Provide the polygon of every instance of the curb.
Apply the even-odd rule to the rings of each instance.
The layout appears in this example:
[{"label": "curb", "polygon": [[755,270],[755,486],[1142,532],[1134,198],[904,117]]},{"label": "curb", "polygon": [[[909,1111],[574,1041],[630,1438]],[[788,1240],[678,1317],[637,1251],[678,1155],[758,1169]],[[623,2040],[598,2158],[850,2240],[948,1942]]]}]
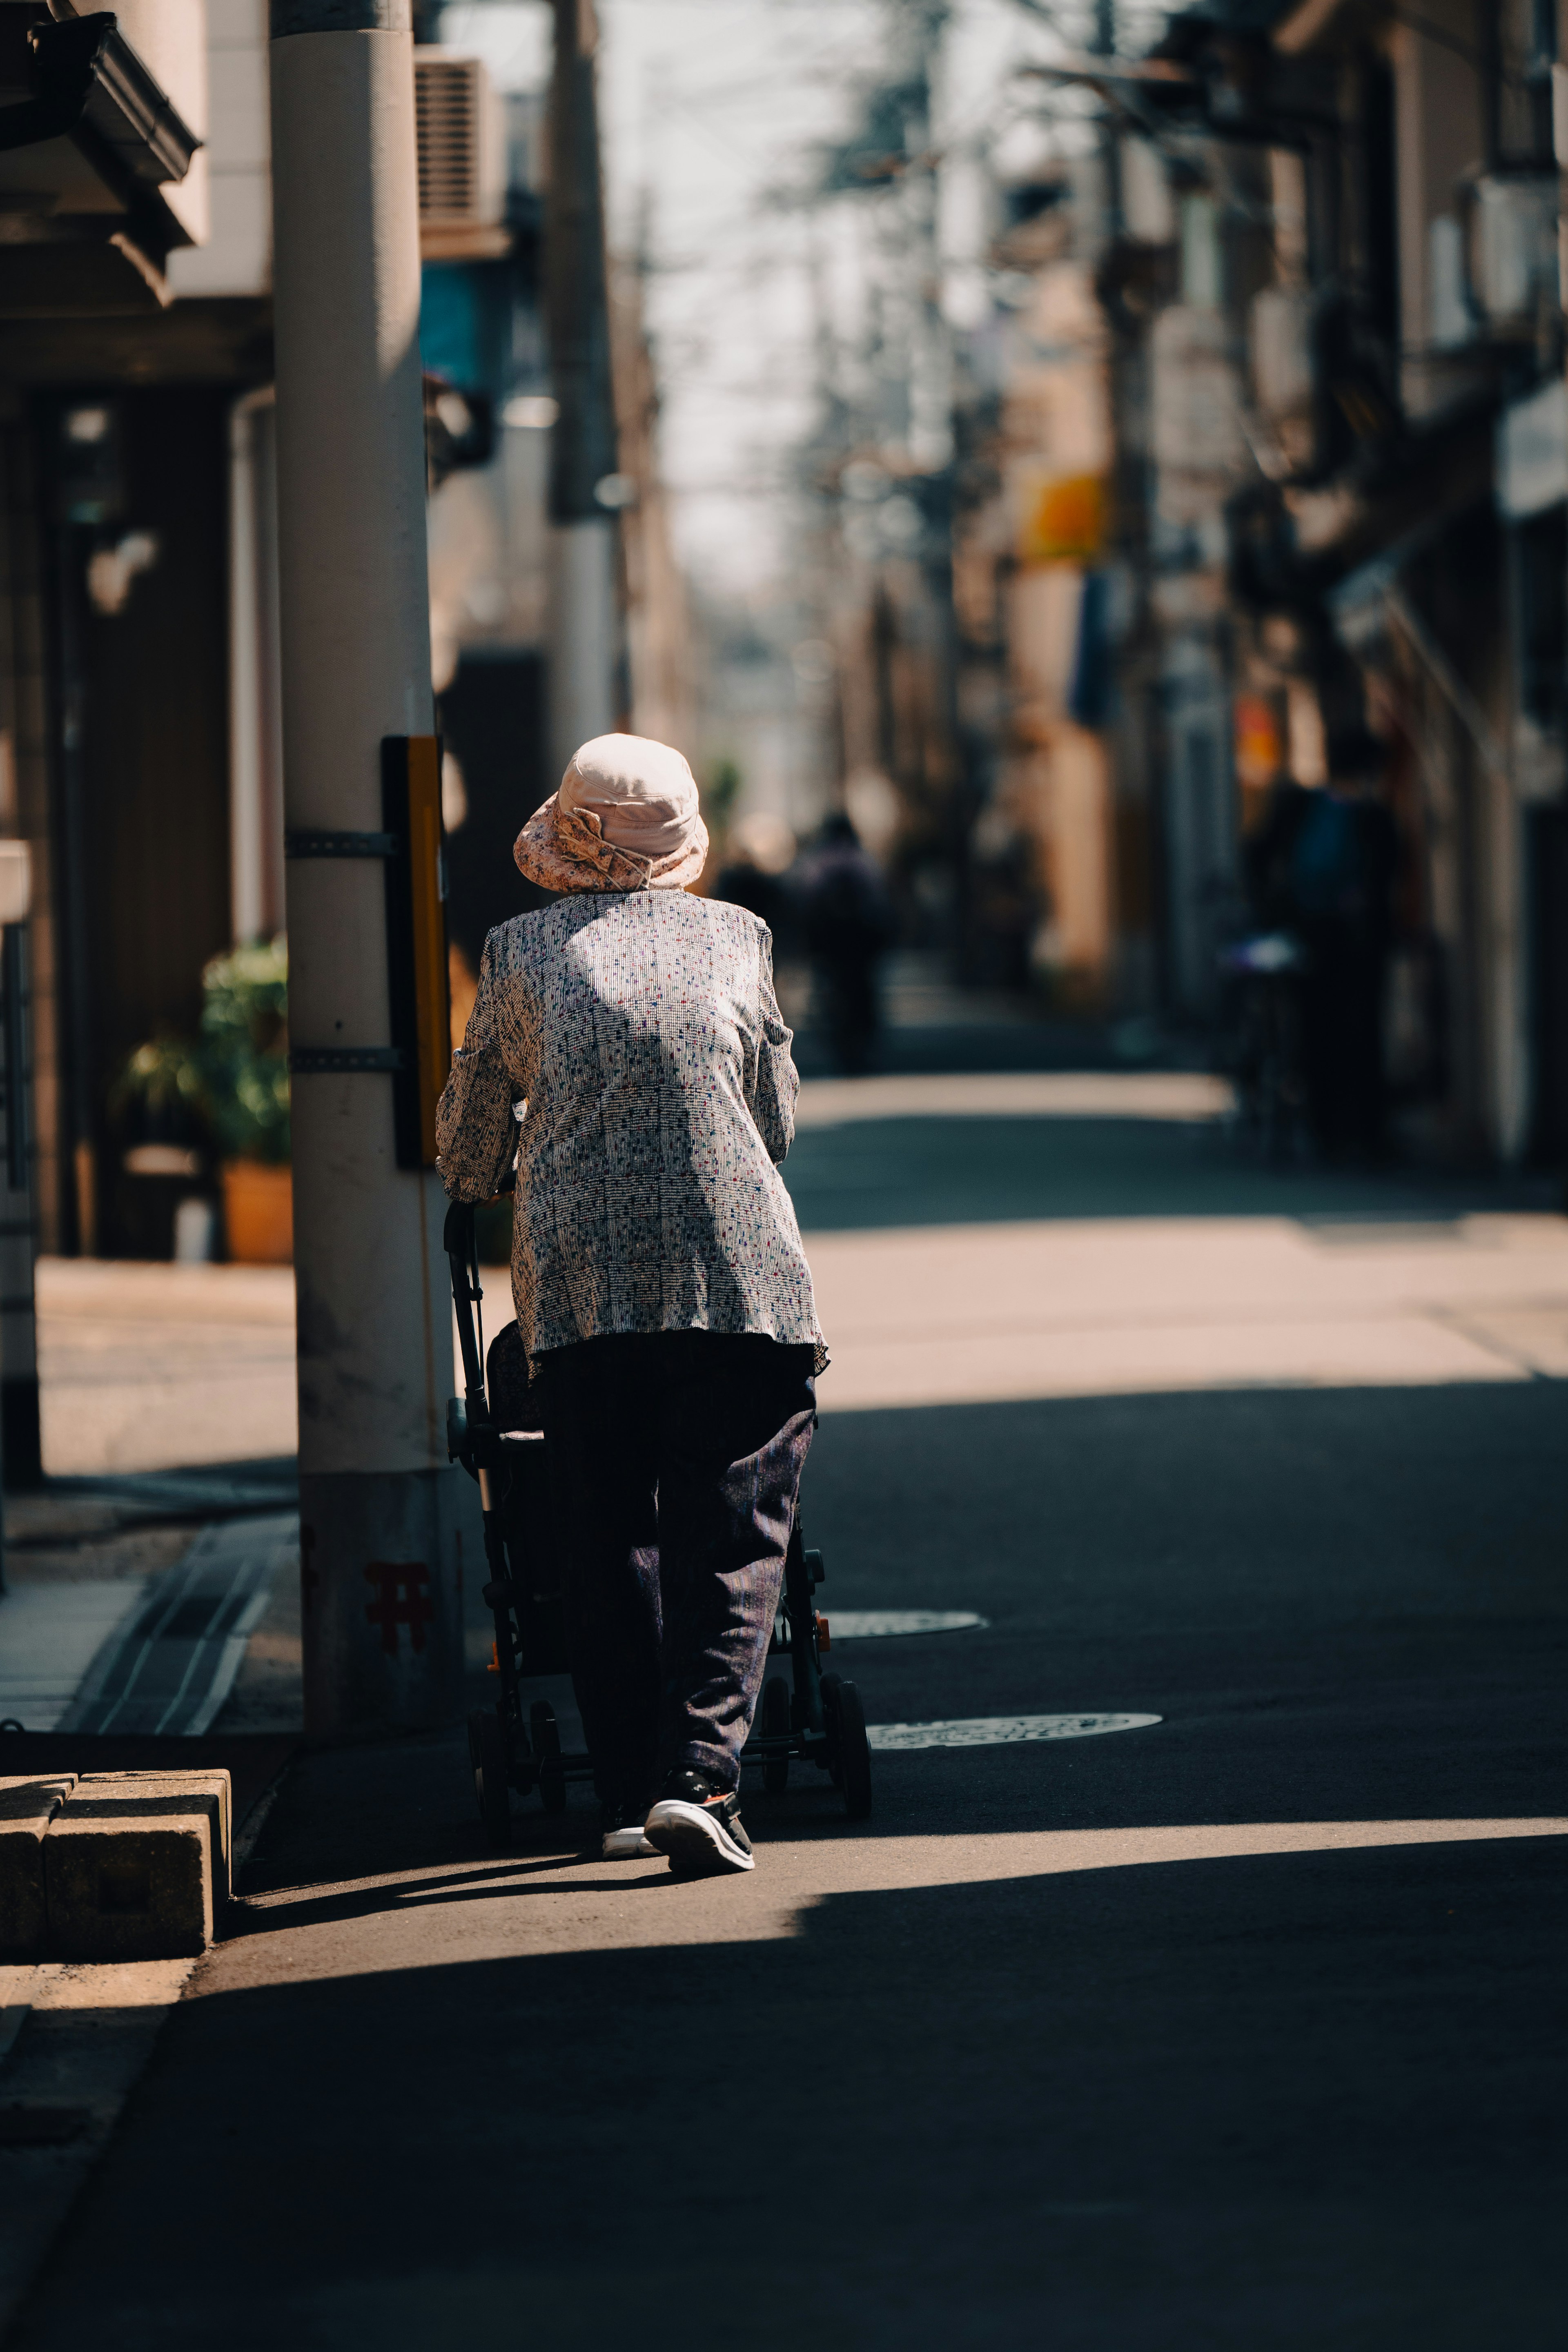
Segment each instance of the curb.
[{"label": "curb", "polygon": [[0,1779],[0,1962],[110,1962],[189,1958],[205,1951],[232,1886],[232,1790],[229,1773],[221,1768],[190,1771],[113,1772]]}]

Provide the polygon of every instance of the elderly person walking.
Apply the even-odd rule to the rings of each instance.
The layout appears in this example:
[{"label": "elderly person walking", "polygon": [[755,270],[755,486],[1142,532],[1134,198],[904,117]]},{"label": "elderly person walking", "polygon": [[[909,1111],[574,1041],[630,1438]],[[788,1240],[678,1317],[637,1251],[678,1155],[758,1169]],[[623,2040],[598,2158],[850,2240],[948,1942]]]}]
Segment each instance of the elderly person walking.
[{"label": "elderly person walking", "polygon": [[538,1392],[565,1572],[573,1677],[594,1768],[605,1856],[663,1850],[681,1871],[750,1871],[754,1860],[738,1810],[739,1763],[763,1675],[815,1412],[815,1376],[827,1362],[798,1227],[778,1169],[791,1143],[798,1080],[774,995],[769,929],[744,908],[689,896],[708,851],[694,779],[679,751],[645,739],[612,733],[584,744],[514,845],[520,869],[560,899],[488,935],[472,1014],[439,1109],[440,1169],[449,1194],[471,1202],[494,1194],[517,1158],[512,1277],[518,1323]]}]

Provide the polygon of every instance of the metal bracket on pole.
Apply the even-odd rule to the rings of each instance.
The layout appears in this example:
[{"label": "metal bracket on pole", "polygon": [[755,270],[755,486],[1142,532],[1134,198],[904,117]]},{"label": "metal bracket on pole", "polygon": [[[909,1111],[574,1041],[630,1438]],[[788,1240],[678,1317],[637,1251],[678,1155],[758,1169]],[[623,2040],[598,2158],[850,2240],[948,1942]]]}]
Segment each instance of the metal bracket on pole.
[{"label": "metal bracket on pole", "polygon": [[392,858],[401,854],[401,839],[394,833],[310,830],[289,830],[285,835],[285,858],[291,860],[329,857],[346,858]]},{"label": "metal bracket on pole", "polygon": [[291,1075],[378,1073],[393,1075],[397,1164],[408,1170],[436,1164],[435,1115],[450,1064],[449,1009],[444,903],[445,893],[440,799],[441,750],[438,737],[384,737],[382,745],[382,789],[386,828],[381,832],[292,828],[284,835],[286,857],[384,860],[387,958],[394,1044],[386,1046],[297,1047],[289,1055]]},{"label": "metal bracket on pole", "polygon": [[288,1056],[290,1075],[356,1073],[403,1073],[405,1059],[401,1049],[395,1046],[353,1047],[293,1048]]}]

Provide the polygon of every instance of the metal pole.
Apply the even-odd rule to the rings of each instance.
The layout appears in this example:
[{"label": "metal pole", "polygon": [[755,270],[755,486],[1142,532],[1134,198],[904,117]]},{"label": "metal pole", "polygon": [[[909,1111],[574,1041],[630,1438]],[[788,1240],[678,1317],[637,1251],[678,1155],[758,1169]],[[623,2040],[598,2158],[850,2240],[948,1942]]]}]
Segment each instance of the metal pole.
[{"label": "metal pole", "polygon": [[547,206],[545,273],[552,374],[559,412],[552,440],[550,498],[552,570],[549,734],[554,779],[559,777],[578,745],[615,726],[616,649],[616,522],[596,494],[616,464],[595,69],[596,30],[591,0],[553,0],[554,47],[550,108],[550,177]]},{"label": "metal pole", "polygon": [[384,866],[383,739],[432,734],[419,320],[417,192],[409,0],[272,0],[271,75],[279,526],[286,822],[292,832],[366,836],[363,854],[302,856],[289,866],[291,1054],[306,1063],[292,1084],[306,1723],[312,1737],[442,1720],[460,1705],[462,1655],[454,1474],[445,1464],[444,1410],[453,1367],[438,1181],[432,1171],[397,1168],[388,1049],[392,1035]]},{"label": "metal pole", "polygon": [[32,1072],[29,1018],[28,923],[16,919],[0,929],[0,1027],[4,1034],[5,1174],[0,1194],[0,1473],[6,1491],[37,1487],[42,1476],[35,1287],[37,1237],[33,1196],[33,1150],[30,1126]]},{"label": "metal pole", "polygon": [[59,792],[60,934],[68,1078],[65,1093],[70,1132],[72,1224],[75,1254],[90,1258],[97,1255],[96,1053],[90,939],[88,915],[85,748],[87,691],[81,647],[80,583],[86,558],[80,527],[62,519],[55,537],[58,651],[60,679]]}]

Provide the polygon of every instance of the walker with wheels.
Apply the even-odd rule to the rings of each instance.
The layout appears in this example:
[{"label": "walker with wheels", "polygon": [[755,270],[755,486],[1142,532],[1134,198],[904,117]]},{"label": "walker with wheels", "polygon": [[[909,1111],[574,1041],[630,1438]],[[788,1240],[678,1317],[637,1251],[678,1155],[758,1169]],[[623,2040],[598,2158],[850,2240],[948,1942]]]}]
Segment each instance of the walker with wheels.
[{"label": "walker with wheels", "polygon": [[[561,1563],[552,1529],[543,1438],[526,1397],[526,1367],[515,1322],[507,1324],[485,1355],[478,1311],[481,1298],[473,1206],[456,1202],[447,1209],[445,1231],[466,1393],[447,1404],[447,1454],[479,1482],[488,1577],[482,1594],[493,1615],[497,1703],[468,1714],[468,1743],[479,1809],[488,1840],[499,1849],[510,1843],[510,1795],[537,1790],[546,1814],[564,1812],[569,1782],[593,1778],[587,1753],[563,1750],[553,1708],[542,1698],[523,1711],[522,1682],[569,1671]],[[760,1768],[763,1790],[778,1795],[787,1787],[792,1763],[807,1763],[829,1774],[851,1819],[866,1819],[872,1808],[870,1755],[863,1706],[854,1683],[821,1667],[831,1636],[813,1597],[825,1574],[821,1552],[805,1549],[797,1513],[769,1657],[788,1661],[788,1672],[769,1673],[741,1765]]]}]

